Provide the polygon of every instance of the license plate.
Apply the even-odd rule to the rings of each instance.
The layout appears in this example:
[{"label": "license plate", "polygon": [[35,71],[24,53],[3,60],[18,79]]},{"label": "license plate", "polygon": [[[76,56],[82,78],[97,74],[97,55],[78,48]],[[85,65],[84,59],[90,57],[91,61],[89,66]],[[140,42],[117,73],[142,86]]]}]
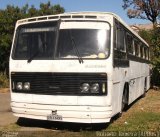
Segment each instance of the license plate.
[{"label": "license plate", "polygon": [[48,115],[47,118],[47,120],[52,121],[61,121],[63,119],[61,115]]}]

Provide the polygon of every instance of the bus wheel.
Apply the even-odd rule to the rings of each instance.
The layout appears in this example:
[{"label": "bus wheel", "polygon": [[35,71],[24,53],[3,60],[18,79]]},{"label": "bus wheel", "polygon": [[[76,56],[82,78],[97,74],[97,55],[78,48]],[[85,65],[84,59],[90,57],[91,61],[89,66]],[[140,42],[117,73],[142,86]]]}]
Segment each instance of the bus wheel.
[{"label": "bus wheel", "polygon": [[122,103],[121,110],[122,112],[127,110],[128,104],[128,99],[127,95],[128,91],[127,85],[125,85],[122,97]]}]

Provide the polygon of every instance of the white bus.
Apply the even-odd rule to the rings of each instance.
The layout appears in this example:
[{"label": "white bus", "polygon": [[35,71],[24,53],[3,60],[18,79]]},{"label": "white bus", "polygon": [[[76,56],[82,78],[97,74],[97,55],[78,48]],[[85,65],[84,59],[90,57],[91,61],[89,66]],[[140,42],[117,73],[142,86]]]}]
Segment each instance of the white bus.
[{"label": "white bus", "polygon": [[123,109],[145,93],[150,88],[149,59],[149,48],[148,44],[116,15],[112,13],[96,12],[77,12],[75,13],[67,13],[56,15],[43,16],[24,19],[17,21],[12,46],[10,60],[10,79],[11,101],[11,107],[14,115],[18,117],[55,121],[82,123],[103,123],[110,122],[111,118],[117,114],[121,113]]}]

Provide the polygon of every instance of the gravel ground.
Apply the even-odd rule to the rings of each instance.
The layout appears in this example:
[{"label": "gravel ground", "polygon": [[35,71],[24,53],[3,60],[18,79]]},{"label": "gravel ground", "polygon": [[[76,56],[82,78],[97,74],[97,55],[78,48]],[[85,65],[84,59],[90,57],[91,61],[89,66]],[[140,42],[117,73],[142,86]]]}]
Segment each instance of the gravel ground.
[{"label": "gravel ground", "polygon": [[13,116],[12,111],[11,113],[10,102],[10,93],[5,91],[6,92],[0,92],[0,127],[8,126],[9,125],[15,123],[18,119],[17,117]]}]

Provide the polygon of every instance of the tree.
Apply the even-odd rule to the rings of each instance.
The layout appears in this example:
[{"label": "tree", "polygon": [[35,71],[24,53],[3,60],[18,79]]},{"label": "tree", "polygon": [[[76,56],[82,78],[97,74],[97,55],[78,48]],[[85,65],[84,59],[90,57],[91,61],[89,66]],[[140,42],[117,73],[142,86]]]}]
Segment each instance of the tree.
[{"label": "tree", "polygon": [[40,6],[39,15],[50,15],[62,13],[64,12],[64,8],[62,8],[59,4],[57,5],[52,6],[50,2],[49,2],[45,4],[43,3],[41,3]]},{"label": "tree", "polygon": [[140,30],[139,33],[140,36],[147,41],[150,46],[150,56],[152,67],[151,83],[153,85],[159,86],[160,84],[160,28],[155,28],[152,30],[148,30],[150,31],[144,30]]},{"label": "tree", "polygon": [[152,22],[154,24],[152,25],[157,25],[157,19],[160,13],[160,0],[123,0],[124,3],[122,7],[126,10],[127,8],[127,14],[129,18],[147,19],[148,20]]},{"label": "tree", "polygon": [[0,13],[0,71],[4,71],[3,72],[7,70],[8,68],[8,63],[10,51],[11,43],[12,45],[12,40],[14,29],[15,24],[16,20],[19,20],[17,19],[21,18],[20,8],[8,5],[6,9],[5,10],[1,10]]}]

